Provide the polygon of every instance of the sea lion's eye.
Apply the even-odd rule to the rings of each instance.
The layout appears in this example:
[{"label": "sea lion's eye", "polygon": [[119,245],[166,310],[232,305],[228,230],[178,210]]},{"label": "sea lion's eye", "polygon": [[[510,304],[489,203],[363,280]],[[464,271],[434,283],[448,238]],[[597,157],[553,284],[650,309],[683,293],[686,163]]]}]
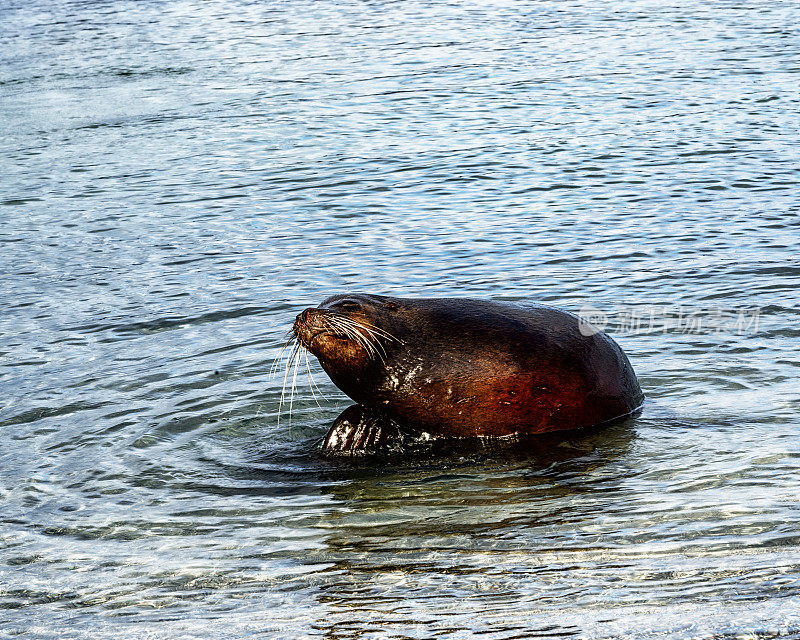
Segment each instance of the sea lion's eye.
[{"label": "sea lion's eye", "polygon": [[361,310],[361,305],[355,301],[349,300],[342,300],[344,301],[337,302],[335,306],[344,311],[353,312]]}]

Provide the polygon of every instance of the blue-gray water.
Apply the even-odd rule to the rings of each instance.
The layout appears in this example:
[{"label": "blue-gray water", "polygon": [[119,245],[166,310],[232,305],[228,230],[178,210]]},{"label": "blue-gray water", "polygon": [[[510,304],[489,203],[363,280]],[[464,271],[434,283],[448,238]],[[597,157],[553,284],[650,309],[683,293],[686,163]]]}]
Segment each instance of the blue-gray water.
[{"label": "blue-gray water", "polygon": [[[0,636],[49,639],[186,638],[712,638],[800,636],[800,401],[798,397],[800,179],[800,15],[795,1],[457,2],[9,1],[0,11]],[[530,455],[514,452],[365,466],[324,463],[312,451],[347,400],[314,368],[325,399],[317,407],[301,370],[291,418],[277,415],[283,375],[266,375],[295,313],[333,293],[354,290],[409,296],[463,296],[539,302],[594,314],[629,354],[650,401],[635,422]]]}]

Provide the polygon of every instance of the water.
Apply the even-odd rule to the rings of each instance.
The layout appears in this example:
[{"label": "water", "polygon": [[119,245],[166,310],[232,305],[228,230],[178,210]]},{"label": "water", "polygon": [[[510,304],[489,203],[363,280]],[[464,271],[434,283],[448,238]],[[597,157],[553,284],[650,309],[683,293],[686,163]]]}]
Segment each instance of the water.
[{"label": "water", "polygon": [[[800,402],[797,395],[800,198],[798,12],[795,2],[386,2],[11,2],[0,7],[0,266],[0,523],[0,636],[34,638],[646,638],[800,637]],[[277,417],[282,376],[266,376],[295,313],[333,293],[354,290],[409,296],[463,296],[539,302],[593,314],[627,351],[649,399],[642,416],[628,424],[536,452],[474,452],[440,459],[357,465],[324,462],[314,452],[315,444],[347,402],[316,367],[315,378],[327,397],[318,408],[301,373],[292,414]]]}]

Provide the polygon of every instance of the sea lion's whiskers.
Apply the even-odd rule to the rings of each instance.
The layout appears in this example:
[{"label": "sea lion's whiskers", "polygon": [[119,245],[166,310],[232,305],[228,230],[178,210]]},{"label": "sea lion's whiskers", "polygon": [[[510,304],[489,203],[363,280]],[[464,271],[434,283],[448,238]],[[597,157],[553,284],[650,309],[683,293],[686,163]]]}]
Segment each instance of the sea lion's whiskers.
[{"label": "sea lion's whiskers", "polygon": [[339,319],[331,318],[326,320],[326,326],[330,329],[335,332],[343,333],[347,337],[359,343],[360,345],[360,340],[358,336],[354,335],[354,333],[345,327],[343,323],[339,322]]},{"label": "sea lion's whiskers", "polygon": [[282,359],[282,357],[285,351],[291,343],[291,341],[287,341],[280,349],[278,355],[274,358],[272,363],[268,372],[268,378],[271,378],[276,372],[278,366]]},{"label": "sea lion's whiskers", "polygon": [[376,336],[365,327],[359,325],[351,320],[353,323],[353,330],[364,339],[364,344],[369,344],[371,353],[379,358],[381,362],[386,363],[386,350]]},{"label": "sea lion's whiskers", "polygon": [[341,318],[352,326],[356,327],[362,331],[366,332],[370,336],[378,342],[377,338],[383,338],[390,341],[402,343],[402,341],[388,332],[368,322],[359,319],[345,318]]},{"label": "sea lion's whiskers", "polygon": [[344,326],[343,323],[339,322],[342,318],[337,317],[325,316],[321,320],[324,327],[335,333],[342,333],[350,339],[360,344],[361,344],[360,337],[355,335]]},{"label": "sea lion's whiskers", "polygon": [[300,346],[299,341],[296,341],[292,350],[292,351],[287,359],[287,364],[283,382],[279,404],[279,409],[277,419],[278,426],[280,424],[280,418],[285,397],[285,390],[291,363],[295,359],[295,354],[299,352]]},{"label": "sea lion's whiskers", "polygon": [[362,319],[356,319],[340,316],[340,318],[349,322],[357,326],[361,329],[368,332],[371,335],[377,337],[381,337],[394,342],[402,343],[403,341],[381,328]]},{"label": "sea lion's whiskers", "polygon": [[381,361],[385,363],[386,352],[385,347],[378,338],[382,337],[378,331],[373,330],[366,326],[362,325],[359,321],[344,317],[339,317],[343,324],[363,338],[363,345],[373,356],[377,356]]},{"label": "sea lion's whiskers", "polygon": [[375,337],[364,331],[364,328],[353,324],[349,324],[350,331],[358,336],[359,342],[365,349],[371,358],[377,358],[385,363],[383,346],[373,338]]},{"label": "sea lion's whiskers", "polygon": [[376,334],[386,339],[400,343],[404,342],[403,341],[390,333],[374,325],[363,320],[356,321],[364,328],[368,327]]},{"label": "sea lion's whiskers", "polygon": [[293,399],[297,375],[297,371],[299,367],[299,360],[301,351],[299,347],[295,352],[294,358],[292,363],[294,370],[292,379],[292,383],[290,396],[289,411],[289,425],[291,428],[292,421]]},{"label": "sea lion's whiskers", "polygon": [[343,330],[365,349],[370,357],[375,357],[379,355],[371,341],[357,329],[353,327],[344,329]]},{"label": "sea lion's whiskers", "polygon": [[315,387],[319,394],[324,397],[321,391],[317,385],[312,375],[309,361],[308,356],[308,351],[304,349],[305,362],[310,389],[317,406],[321,408],[321,406],[317,398],[317,394],[315,392]]},{"label": "sea lion's whiskers", "polygon": [[370,357],[381,357],[375,348],[374,344],[366,336],[362,334],[359,327],[344,317],[337,316],[329,319],[332,326],[340,331],[363,347],[367,352]]},{"label": "sea lion's whiskers", "polygon": [[385,347],[379,339],[380,336],[373,331],[368,328],[363,326],[359,326],[359,330],[364,332],[370,338],[370,342],[379,350],[384,358],[387,355]]},{"label": "sea lion's whiskers", "polygon": [[345,317],[336,317],[335,319],[341,328],[347,327],[354,333],[355,333],[362,339],[372,344],[372,340],[376,337],[374,333],[353,319]]},{"label": "sea lion's whiskers", "polygon": [[286,342],[281,349],[278,355],[274,360],[272,364],[268,373],[268,379],[271,379],[273,375],[277,372],[278,367],[284,353],[291,343],[296,339],[293,332],[290,331],[288,336],[285,336],[288,338]]}]

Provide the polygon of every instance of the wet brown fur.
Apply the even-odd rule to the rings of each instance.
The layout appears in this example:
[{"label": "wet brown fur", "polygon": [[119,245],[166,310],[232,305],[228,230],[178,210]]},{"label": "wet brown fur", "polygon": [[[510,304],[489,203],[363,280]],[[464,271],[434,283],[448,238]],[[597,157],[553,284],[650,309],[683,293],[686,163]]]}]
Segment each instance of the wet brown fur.
[{"label": "wet brown fur", "polygon": [[639,408],[644,398],[630,363],[617,344],[602,332],[583,336],[576,316],[550,307],[525,306],[470,299],[408,299],[362,294],[331,296],[318,307],[305,310],[295,321],[294,332],[301,344],[313,353],[336,385],[357,403],[384,412],[392,419],[438,436],[455,437],[530,434],[595,426],[630,414]]}]

